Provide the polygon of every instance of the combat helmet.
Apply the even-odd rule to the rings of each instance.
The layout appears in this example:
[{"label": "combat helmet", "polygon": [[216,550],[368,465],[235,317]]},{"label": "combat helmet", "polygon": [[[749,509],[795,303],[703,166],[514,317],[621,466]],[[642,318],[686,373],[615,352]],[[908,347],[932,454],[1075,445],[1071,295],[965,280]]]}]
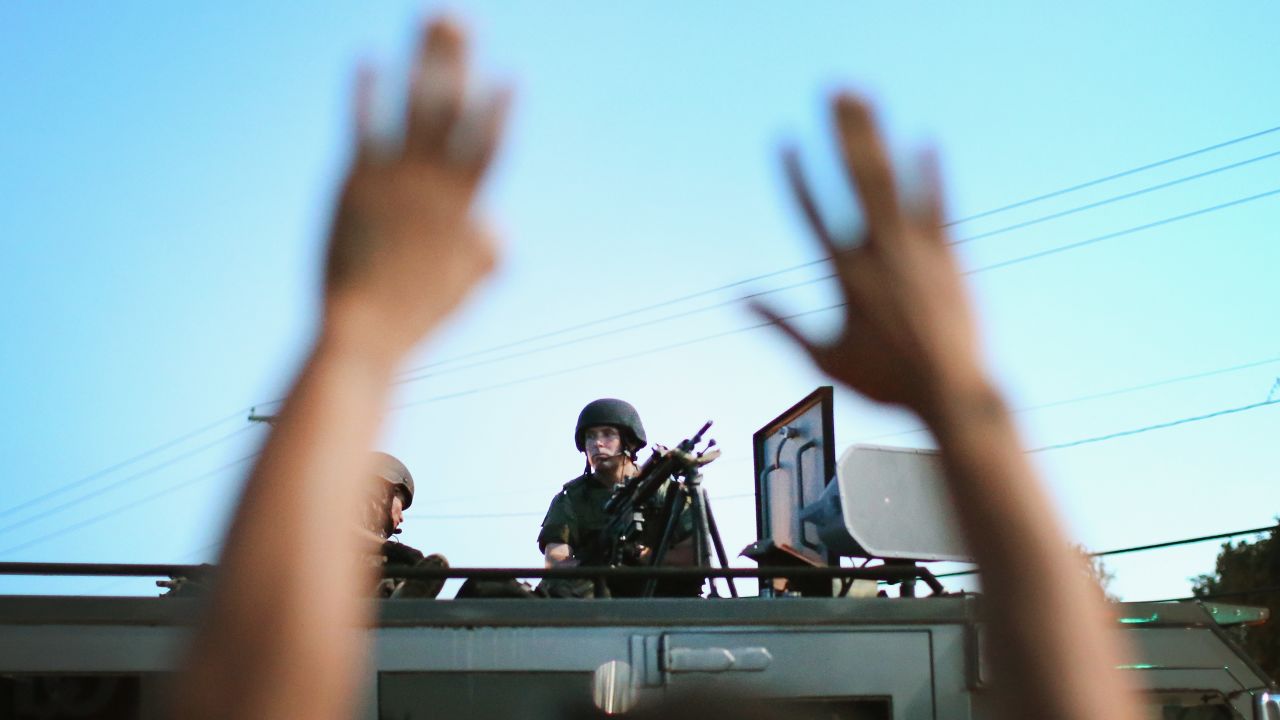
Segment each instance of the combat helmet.
[{"label": "combat helmet", "polygon": [[632,405],[620,399],[608,398],[600,398],[589,403],[580,411],[575,430],[575,444],[579,452],[585,451],[584,432],[587,428],[598,426],[611,426],[618,429],[628,450],[633,453],[647,445],[647,437],[638,413]]},{"label": "combat helmet", "polygon": [[411,504],[414,496],[414,482],[412,476],[407,468],[400,460],[389,454],[381,452],[373,452],[374,466],[374,474],[391,484],[403,486],[406,495],[403,507],[407,509]]}]

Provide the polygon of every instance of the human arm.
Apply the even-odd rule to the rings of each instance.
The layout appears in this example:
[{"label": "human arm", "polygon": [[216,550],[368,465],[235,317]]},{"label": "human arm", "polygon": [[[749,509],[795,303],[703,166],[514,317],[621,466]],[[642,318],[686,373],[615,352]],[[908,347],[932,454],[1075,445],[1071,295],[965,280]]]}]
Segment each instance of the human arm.
[{"label": "human arm", "polygon": [[[379,550],[374,541],[340,529],[360,526],[368,490],[360,480],[373,474],[369,450],[378,429],[393,372],[408,351],[447,316],[494,264],[495,251],[470,209],[500,133],[505,97],[472,116],[461,115],[466,79],[462,31],[445,21],[427,28],[414,69],[403,146],[382,152],[369,137],[367,78],[357,100],[358,149],[340,199],[331,232],[322,324],[318,337],[243,492],[223,550],[215,590],[175,683],[174,715],[185,718],[344,718],[351,717],[365,645],[362,628],[369,621],[367,596],[377,569],[360,558]],[[464,134],[470,145],[458,148],[453,140]]]},{"label": "human arm", "polygon": [[546,568],[563,567],[572,567],[577,565],[578,561],[573,555],[573,550],[568,544],[562,543],[551,543],[546,546],[544,554],[544,560]]},{"label": "human arm", "polygon": [[787,157],[788,174],[799,204],[830,261],[846,303],[843,331],[829,343],[814,343],[769,308],[755,307],[807,351],[819,368],[851,388],[875,400],[906,407],[918,413],[936,438],[960,526],[981,569],[998,702],[1004,717],[1073,720],[1103,717],[1130,720],[1140,717],[1135,696],[1115,668],[1122,662],[1122,643],[1100,594],[1087,580],[1023,451],[1009,412],[982,365],[968,299],[945,233],[936,170],[927,162],[924,196],[909,200],[902,199],[868,106],[849,95],[835,101],[836,122],[845,167],[857,192],[866,228],[861,244],[842,248],[830,234],[792,154]]},{"label": "human arm", "polygon": [[569,500],[563,491],[554,496],[542,523],[538,538],[538,544],[544,555],[544,563],[546,568],[578,566],[579,562],[575,556],[572,544],[576,537],[574,530],[576,523],[569,507]]}]

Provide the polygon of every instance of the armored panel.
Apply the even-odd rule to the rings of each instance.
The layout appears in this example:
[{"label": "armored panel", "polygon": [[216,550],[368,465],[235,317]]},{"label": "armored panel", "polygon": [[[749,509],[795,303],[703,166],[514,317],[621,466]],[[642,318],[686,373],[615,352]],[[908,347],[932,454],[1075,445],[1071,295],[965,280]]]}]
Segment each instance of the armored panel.
[{"label": "armored panel", "polygon": [[378,717],[399,720],[443,720],[479,718],[550,718],[595,717],[590,673],[540,672],[384,672],[378,674]]},{"label": "armored panel", "polygon": [[801,519],[800,510],[819,499],[835,472],[835,453],[833,423],[833,391],[831,386],[822,386],[757,431],[753,437],[756,482],[757,546],[774,555],[764,564],[776,564],[790,560],[819,566],[836,563],[836,559],[819,537],[816,526]]},{"label": "armored panel", "polygon": [[773,707],[771,700],[837,698],[846,701],[845,714],[828,705],[825,717],[878,717],[902,720],[913,718],[962,717],[953,706],[945,716],[936,713],[930,630],[897,628],[869,630],[864,628],[852,631],[818,632],[795,631],[783,633],[774,631],[674,632],[663,635],[661,657],[669,692],[700,690],[732,698],[756,698],[765,707]]},{"label": "armored panel", "polygon": [[843,452],[837,467],[836,481],[827,487],[821,499],[805,508],[802,514],[828,548],[842,556],[924,561],[971,561],[954,520],[937,451],[856,445]]}]

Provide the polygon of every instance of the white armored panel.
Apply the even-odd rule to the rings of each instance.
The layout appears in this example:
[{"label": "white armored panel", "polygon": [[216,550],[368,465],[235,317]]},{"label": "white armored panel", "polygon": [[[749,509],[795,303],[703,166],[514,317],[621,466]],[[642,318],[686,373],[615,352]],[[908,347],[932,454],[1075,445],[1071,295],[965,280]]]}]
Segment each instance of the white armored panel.
[{"label": "white armored panel", "polygon": [[845,556],[927,561],[970,561],[971,557],[963,543],[957,527],[936,451],[863,445],[856,445],[845,450],[837,464],[836,481],[828,486],[821,500],[805,508],[803,517],[819,526],[819,533],[830,549]]}]

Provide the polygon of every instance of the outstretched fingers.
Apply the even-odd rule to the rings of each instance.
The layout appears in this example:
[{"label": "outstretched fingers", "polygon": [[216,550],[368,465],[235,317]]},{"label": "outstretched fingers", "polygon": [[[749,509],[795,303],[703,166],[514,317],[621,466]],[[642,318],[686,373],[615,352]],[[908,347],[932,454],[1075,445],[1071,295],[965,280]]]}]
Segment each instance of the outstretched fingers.
[{"label": "outstretched fingers", "polygon": [[919,179],[919,187],[912,201],[912,215],[920,230],[930,238],[946,245],[948,235],[945,229],[945,205],[938,156],[935,148],[926,148],[919,153],[917,160]]},{"label": "outstretched fingers", "polygon": [[794,342],[806,351],[815,362],[821,365],[820,359],[823,354],[823,350],[812,342],[785,318],[767,305],[755,299],[748,301],[748,308],[755,314],[778,328]]},{"label": "outstretched fingers", "polygon": [[869,242],[874,243],[883,238],[897,236],[901,222],[900,210],[892,167],[876,127],[871,108],[861,99],[849,94],[840,94],[834,102],[838,137],[846,171],[854,187],[867,224]]},{"label": "outstretched fingers", "polygon": [[356,70],[353,105],[353,118],[355,141],[355,160],[357,164],[369,162],[374,156],[376,148],[376,136],[373,126],[373,111],[375,80],[375,72],[368,63],[362,62]]},{"label": "outstretched fingers", "polygon": [[792,193],[798,204],[815,237],[828,257],[834,258],[840,251],[822,216],[808,184],[795,147],[786,147],[782,153],[783,164]]},{"label": "outstretched fingers", "polygon": [[483,101],[471,105],[463,115],[450,142],[449,154],[464,170],[473,185],[478,183],[488,169],[499,148],[512,99],[513,92],[509,86],[502,86]]},{"label": "outstretched fingers", "polygon": [[435,159],[443,158],[447,151],[449,135],[461,115],[466,91],[466,37],[460,26],[447,18],[430,21],[425,29],[413,71],[408,102],[405,136],[405,151],[407,155]]}]

